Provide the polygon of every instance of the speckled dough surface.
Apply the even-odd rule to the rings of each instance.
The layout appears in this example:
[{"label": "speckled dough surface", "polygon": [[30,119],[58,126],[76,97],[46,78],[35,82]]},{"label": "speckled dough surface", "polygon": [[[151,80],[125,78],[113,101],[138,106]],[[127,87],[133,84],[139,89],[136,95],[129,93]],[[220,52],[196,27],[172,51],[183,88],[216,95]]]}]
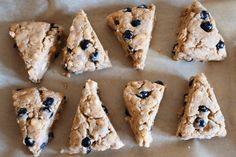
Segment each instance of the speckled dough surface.
[{"label": "speckled dough surface", "polygon": [[88,154],[91,150],[102,151],[109,149],[118,149],[124,146],[117,134],[106,114],[108,113],[106,107],[102,105],[102,103],[97,93],[98,87],[97,83],[91,80],[88,80],[85,85],[84,90],[83,88],[81,99],[74,119],[70,135],[70,139],[69,144],[70,142],[69,153],[72,154],[79,153],[84,154]]},{"label": "speckled dough surface", "polygon": [[63,33],[63,28],[60,26],[56,24],[52,23],[51,24],[44,22],[23,22],[11,25],[9,32],[10,36],[14,39],[16,43],[15,45],[18,49],[20,53],[20,55],[23,59],[26,65],[26,67],[28,71],[29,78],[32,82],[37,83],[41,82],[40,81],[43,77],[48,68],[51,59],[55,57],[55,56],[58,52],[58,49],[60,46]]},{"label": "speckled dough surface", "polygon": [[77,74],[82,73],[86,71],[93,71],[111,67],[112,66],[108,56],[108,52],[106,51],[105,51],[98,38],[89,22],[87,17],[83,10],[81,10],[74,19],[71,27],[70,28],[70,32],[69,36],[67,40],[67,45],[64,51],[64,67],[67,72],[69,77],[69,73],[73,73]]},{"label": "speckled dough surface", "polygon": [[225,121],[224,117],[221,111],[213,90],[213,89],[209,84],[205,75],[202,73],[191,78],[189,84],[189,88],[188,93],[185,97],[185,107],[177,132],[177,136],[181,137],[182,139],[186,140],[194,138],[205,139],[209,139],[216,136],[222,137],[226,136]]},{"label": "speckled dough surface", "polygon": [[151,38],[151,34],[153,29],[155,17],[155,5],[151,4],[150,6],[142,5],[136,7],[123,9],[113,13],[108,16],[107,17],[107,22],[109,26],[114,32],[122,46],[127,56],[130,56],[133,62],[133,64],[134,68],[143,70],[145,66],[145,62]]},{"label": "speckled dough surface", "polygon": [[162,82],[159,81],[155,83],[146,80],[144,81],[133,81],[128,83],[124,91],[123,95],[127,109],[126,113],[127,115],[126,119],[128,120],[135,136],[137,142],[138,142],[139,146],[142,146],[149,147],[153,139],[152,140],[151,132],[154,121],[159,108],[160,103],[162,99],[164,93],[165,87]]},{"label": "speckled dough surface", "polygon": [[216,61],[223,60],[227,56],[223,37],[219,33],[215,21],[207,9],[201,5],[199,1],[194,1],[191,6],[184,11],[181,19],[181,23],[177,38],[177,43],[174,47],[173,51],[175,60],[180,60],[182,59],[188,61],[196,60],[197,61]]},{"label": "speckled dough surface", "polygon": [[43,87],[39,88],[18,89],[13,91],[13,105],[15,108],[17,118],[17,122],[19,125],[23,138],[23,144],[27,146],[29,150],[33,153],[34,156],[39,156],[41,152],[47,145],[50,139],[53,138],[52,126],[55,120],[59,118],[59,112],[61,108],[61,104],[63,104],[65,99],[64,95],[62,93],[54,92]]}]

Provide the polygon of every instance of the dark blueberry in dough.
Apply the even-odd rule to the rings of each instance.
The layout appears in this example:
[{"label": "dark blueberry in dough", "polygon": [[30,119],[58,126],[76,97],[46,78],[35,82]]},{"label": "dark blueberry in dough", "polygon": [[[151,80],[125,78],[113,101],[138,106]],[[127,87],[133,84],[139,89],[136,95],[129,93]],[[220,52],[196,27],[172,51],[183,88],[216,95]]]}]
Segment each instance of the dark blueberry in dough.
[{"label": "dark blueberry in dough", "polygon": [[48,142],[45,142],[41,144],[40,148],[41,150],[45,149],[46,145],[47,147]]},{"label": "dark blueberry in dough", "polygon": [[46,111],[50,113],[51,111],[50,107],[49,106],[46,106],[41,108],[43,110],[41,111]]},{"label": "dark blueberry in dough", "polygon": [[35,145],[35,141],[31,138],[27,136],[24,141],[25,145],[29,147],[31,147]]},{"label": "dark blueberry in dough", "polygon": [[51,117],[55,114],[53,113],[52,112],[49,118],[53,118]]},{"label": "dark blueberry in dough", "polygon": [[132,31],[128,30],[126,30],[123,35],[123,38],[126,39],[130,40],[133,39],[134,35]]},{"label": "dark blueberry in dough", "polygon": [[201,19],[205,20],[209,17],[209,13],[205,10],[204,10],[200,13]]},{"label": "dark blueberry in dough", "polygon": [[144,99],[150,95],[152,93],[148,91],[142,91],[138,94],[140,95],[137,95],[139,98]]},{"label": "dark blueberry in dough", "polygon": [[85,153],[89,154],[92,150],[91,147],[87,147],[87,152]]},{"label": "dark blueberry in dough", "polygon": [[217,50],[224,48],[224,42],[220,40],[217,44],[216,46]]},{"label": "dark blueberry in dough", "polygon": [[132,9],[129,7],[126,8],[122,11],[127,12],[132,12]]},{"label": "dark blueberry in dough", "polygon": [[47,97],[45,101],[42,103],[46,106],[51,106],[53,104],[54,100],[55,99],[51,97]]},{"label": "dark blueberry in dough", "polygon": [[15,43],[13,46],[13,48],[18,48],[17,44]]},{"label": "dark blueberry in dough", "polygon": [[162,81],[158,80],[159,81],[155,81],[155,83],[162,85],[164,85],[164,83]]},{"label": "dark blueberry in dough", "polygon": [[206,112],[210,110],[206,107],[207,106],[202,105],[200,107],[199,105],[198,111],[201,112]]},{"label": "dark blueberry in dough", "polygon": [[85,39],[80,42],[80,47],[83,49],[81,50],[86,50],[89,46],[91,42],[89,40]]},{"label": "dark blueberry in dough", "polygon": [[131,116],[128,110],[126,108],[125,111],[126,116]]},{"label": "dark blueberry in dough", "polygon": [[200,26],[204,31],[208,32],[212,31],[213,27],[213,25],[208,21],[203,21]]},{"label": "dark blueberry in dough", "polygon": [[102,105],[102,107],[106,114],[108,114],[108,110],[105,105]]},{"label": "dark blueberry in dough", "polygon": [[199,117],[198,116],[195,120],[195,122],[194,122],[196,127],[200,127],[204,128],[206,126],[206,122],[204,121],[205,120]]},{"label": "dark blueberry in dough", "polygon": [[133,27],[137,27],[137,26],[141,25],[141,20],[137,19],[136,20],[132,20],[131,23],[131,24]]},{"label": "dark blueberry in dough", "polygon": [[142,4],[137,7],[139,8],[143,8],[147,9],[148,8],[147,5],[143,4]]},{"label": "dark blueberry in dough", "polygon": [[96,51],[92,53],[92,55],[91,53],[89,59],[91,59],[89,60],[95,64],[98,62],[98,57],[99,53]]},{"label": "dark blueberry in dough", "polygon": [[128,48],[129,51],[133,53],[138,52],[136,50],[129,45]]},{"label": "dark blueberry in dough", "polygon": [[20,108],[18,111],[18,117],[22,117],[27,114],[27,109],[25,108]]},{"label": "dark blueberry in dough", "polygon": [[70,53],[72,52],[72,49],[68,48],[67,47],[67,52]]},{"label": "dark blueberry in dough", "polygon": [[194,79],[191,79],[189,82],[189,86],[190,88],[193,84]]},{"label": "dark blueberry in dough", "polygon": [[82,141],[82,143],[81,143],[83,147],[90,147],[91,143],[91,141],[89,137],[85,137]]}]

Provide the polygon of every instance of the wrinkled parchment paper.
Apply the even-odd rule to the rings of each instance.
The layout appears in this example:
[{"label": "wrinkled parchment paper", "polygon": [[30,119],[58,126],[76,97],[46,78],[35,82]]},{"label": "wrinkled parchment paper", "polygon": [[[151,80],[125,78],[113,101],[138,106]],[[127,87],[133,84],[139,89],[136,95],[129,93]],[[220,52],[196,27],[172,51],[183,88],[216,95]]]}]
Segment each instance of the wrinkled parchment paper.
[{"label": "wrinkled parchment paper", "polygon": [[[98,82],[100,87],[102,100],[107,107],[109,112],[110,119],[125,145],[121,150],[110,150],[103,152],[93,152],[88,156],[95,157],[122,157],[120,156],[129,157],[162,157],[166,156],[173,157],[194,157],[198,156],[205,157],[228,157],[236,155],[236,39],[236,0],[205,0],[203,3],[213,15],[224,38],[228,52],[228,56],[226,60],[222,62],[201,63],[197,62],[188,63],[182,61],[176,62],[171,59],[171,51],[176,39],[176,33],[179,23],[179,17],[184,6],[190,4],[191,0],[148,0],[144,1],[136,0],[54,0],[49,1],[43,0],[0,0],[0,157],[20,157],[31,156],[31,154],[23,144],[20,132],[16,122],[14,110],[12,105],[11,90],[17,88],[21,88],[35,86],[35,84],[30,83],[27,78],[28,76],[22,60],[19,56],[17,50],[13,48],[13,40],[9,37],[8,32],[9,25],[17,21],[32,20],[52,22],[57,23],[64,26],[67,34],[73,18],[78,11],[83,8],[87,14],[92,25],[105,49],[109,50],[109,55],[113,65],[113,68],[92,73],[87,73],[69,78],[62,76],[63,71],[61,67],[61,56],[51,65],[40,85],[56,91],[64,92],[68,99],[68,101],[62,114],[54,129],[55,138],[41,155],[45,157],[60,156],[69,156],[66,154],[59,154],[59,150],[66,147],[68,143],[68,137],[73,119],[79,100],[82,88],[86,79],[90,78]],[[214,138],[210,140],[198,140],[180,141],[175,135],[177,124],[177,114],[183,103],[183,96],[187,88],[187,81],[190,76],[204,71],[207,76],[210,83],[214,88],[217,97],[223,113],[225,117],[228,134],[225,138]],[[144,71],[137,71],[133,69],[130,62],[125,56],[123,51],[117,40],[110,29],[106,25],[105,17],[110,13],[128,6],[134,6],[141,3],[154,3],[157,7],[156,15],[157,22],[153,32],[153,36],[146,62],[146,66]],[[126,83],[131,80],[140,80],[147,79],[152,81],[161,80],[167,85],[167,88],[157,116],[153,130],[153,135],[154,141],[149,149],[138,147],[128,124],[124,119],[124,105],[122,93]]]}]

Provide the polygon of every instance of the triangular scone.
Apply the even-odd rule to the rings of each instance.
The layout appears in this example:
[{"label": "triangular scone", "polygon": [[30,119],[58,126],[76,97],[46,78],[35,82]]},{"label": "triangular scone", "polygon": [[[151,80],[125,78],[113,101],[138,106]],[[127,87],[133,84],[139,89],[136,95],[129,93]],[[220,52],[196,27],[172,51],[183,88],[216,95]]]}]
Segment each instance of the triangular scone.
[{"label": "triangular scone", "polygon": [[160,103],[162,99],[164,93],[165,87],[161,81],[157,81],[156,84],[146,80],[144,81],[133,81],[128,83],[124,91],[123,95],[127,109],[126,112],[127,116],[126,118],[129,122],[132,130],[135,136],[136,140],[139,145],[140,146],[149,147],[153,139],[152,140],[151,132],[153,124],[159,108]]},{"label": "triangular scone", "polygon": [[183,60],[190,61],[194,60],[199,61],[218,61],[222,60],[227,56],[223,37],[219,33],[218,29],[217,29],[215,21],[211,15],[206,8],[201,5],[201,3],[195,0],[190,7],[185,10],[181,18],[181,23],[177,38],[177,43],[174,47],[173,51],[175,60]]},{"label": "triangular scone", "polygon": [[118,149],[124,146],[112,125],[106,114],[107,110],[105,106],[103,106],[98,94],[98,84],[91,80],[87,80],[87,81],[83,90],[79,105],[76,114],[74,118],[72,127],[70,135],[69,148],[69,153],[72,154],[80,153],[83,154],[88,154],[91,150],[102,151],[109,149]]},{"label": "triangular scone", "polygon": [[23,138],[23,144],[27,146],[30,151],[32,152],[35,157],[39,156],[41,152],[47,145],[49,141],[53,136],[52,128],[54,121],[58,119],[61,107],[61,104],[63,104],[65,99],[64,95],[62,93],[54,92],[43,87],[39,88],[18,89],[13,91],[13,105],[15,108],[17,118],[17,122],[19,125]]},{"label": "triangular scone", "polygon": [[126,53],[126,55],[131,57],[133,64],[134,68],[143,70],[145,65],[145,62],[150,42],[152,36],[151,35],[153,29],[155,17],[155,5],[151,4],[150,6],[142,5],[136,7],[123,9],[113,13],[108,16],[107,17],[107,22],[109,26],[114,32]]},{"label": "triangular scone", "polygon": [[104,49],[99,40],[97,36],[89,22],[87,16],[83,10],[81,10],[74,19],[71,27],[70,28],[70,32],[69,36],[67,40],[67,45],[64,51],[64,67],[68,74],[73,73],[77,74],[82,73],[86,71],[93,71],[111,67],[112,66],[108,56],[108,52],[104,50]]},{"label": "triangular scone", "polygon": [[189,88],[188,93],[185,97],[185,108],[180,122],[178,128],[176,135],[180,137],[185,140],[194,138],[205,139],[209,139],[216,136],[222,137],[226,136],[225,121],[224,117],[221,111],[213,90],[213,89],[209,84],[205,75],[204,74],[200,74],[191,78],[189,84]]},{"label": "triangular scone", "polygon": [[26,65],[27,71],[28,69],[29,78],[32,82],[37,83],[41,82],[40,81],[43,77],[48,68],[51,59],[55,57],[58,52],[58,49],[61,43],[61,41],[63,33],[63,29],[62,27],[58,25],[53,23],[39,22],[23,22],[11,25],[9,32],[10,36],[14,39],[16,43],[15,46],[19,48],[20,54],[24,61]]}]

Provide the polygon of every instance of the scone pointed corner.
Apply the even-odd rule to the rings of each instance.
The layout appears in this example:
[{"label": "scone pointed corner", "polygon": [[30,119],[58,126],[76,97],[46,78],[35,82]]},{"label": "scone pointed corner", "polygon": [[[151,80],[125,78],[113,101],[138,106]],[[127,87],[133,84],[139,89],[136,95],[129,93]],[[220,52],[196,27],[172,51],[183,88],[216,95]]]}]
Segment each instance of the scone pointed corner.
[{"label": "scone pointed corner", "polygon": [[42,150],[44,150],[49,142],[53,137],[52,129],[55,122],[59,117],[60,112],[65,101],[65,97],[62,93],[51,91],[44,87],[38,88],[34,87],[36,88],[19,89],[12,91],[13,103],[15,110],[17,122],[20,128],[23,139],[23,144],[27,146],[30,151],[32,152],[35,157],[39,156]]},{"label": "scone pointed corner", "polygon": [[109,119],[107,115],[108,113],[107,107],[103,105],[98,94],[98,83],[89,79],[86,82],[84,87],[82,91],[82,95],[73,122],[70,135],[69,146],[69,154],[78,154],[76,153],[85,154],[89,154],[92,150],[99,151],[104,151],[108,149],[119,149],[124,146],[124,145],[120,139]]},{"label": "scone pointed corner", "polygon": [[123,9],[110,14],[106,18],[108,26],[112,29],[115,35],[120,43],[126,54],[128,56],[132,59],[133,65],[135,69],[143,70],[145,66],[145,63],[150,43],[152,36],[152,31],[154,26],[155,20],[155,13],[156,7],[153,3],[148,6],[143,4],[136,7]]},{"label": "scone pointed corner", "polygon": [[162,99],[164,94],[165,87],[163,83],[164,82],[158,81],[154,83],[147,80],[143,80],[145,81],[133,81],[129,82],[124,90],[124,91],[123,95],[126,107],[126,119],[129,123],[134,134],[137,142],[141,147],[149,147],[153,140],[151,133],[151,132],[154,122],[156,116]]},{"label": "scone pointed corner", "polygon": [[181,22],[179,30],[177,37],[177,42],[173,49],[173,60],[200,61],[206,62],[209,61],[219,61],[224,60],[227,56],[224,40],[218,30],[214,19],[210,13],[199,1],[195,0],[183,13],[181,18]]},{"label": "scone pointed corner", "polygon": [[63,36],[64,29],[60,26],[56,24],[52,23],[40,22],[35,22],[31,21],[29,22],[22,22],[11,25],[9,31],[9,35],[15,40],[15,44],[14,47],[18,48],[20,56],[21,56],[26,66],[27,72],[28,70],[29,80],[35,83],[39,83],[42,78],[47,70],[52,59],[56,56],[61,45],[61,41]]},{"label": "scone pointed corner", "polygon": [[217,136],[222,137],[226,136],[227,132],[225,128],[225,120],[223,115],[221,111],[215,95],[213,89],[208,82],[206,77],[203,73],[190,78],[188,94],[185,97],[185,108],[183,112],[182,117],[179,124],[176,135],[177,136],[184,140],[192,139],[196,138],[201,139],[209,139]]},{"label": "scone pointed corner", "polygon": [[63,63],[67,73],[81,74],[82,73],[88,71],[92,71],[104,69],[112,67],[112,65],[108,55],[108,53],[103,47],[97,36],[90,23],[86,14],[82,9],[76,16],[73,20],[72,24],[70,28],[70,33],[67,40],[67,44],[65,49],[64,50],[64,56]]}]

